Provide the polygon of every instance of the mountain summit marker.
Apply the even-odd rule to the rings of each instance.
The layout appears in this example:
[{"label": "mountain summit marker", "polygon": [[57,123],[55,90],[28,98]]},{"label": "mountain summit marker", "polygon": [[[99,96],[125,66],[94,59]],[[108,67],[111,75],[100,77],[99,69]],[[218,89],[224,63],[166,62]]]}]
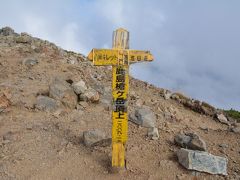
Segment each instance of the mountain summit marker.
[{"label": "mountain summit marker", "polygon": [[112,123],[112,167],[124,167],[125,163],[125,145],[127,140],[128,124],[127,104],[127,100],[129,89],[129,65],[133,63],[141,62],[146,61],[152,61],[153,57],[149,51],[131,50],[129,48],[129,32],[122,28],[120,28],[113,32],[113,49],[92,49],[88,56],[89,60],[93,61],[93,65],[100,66],[112,65],[112,94],[113,100]]}]

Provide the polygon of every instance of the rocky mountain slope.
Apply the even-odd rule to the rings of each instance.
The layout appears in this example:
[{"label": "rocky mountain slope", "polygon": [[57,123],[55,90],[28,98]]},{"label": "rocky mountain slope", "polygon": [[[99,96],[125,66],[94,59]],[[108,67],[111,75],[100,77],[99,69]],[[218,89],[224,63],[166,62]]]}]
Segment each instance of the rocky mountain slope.
[{"label": "rocky mountain slope", "polygon": [[[173,93],[168,90],[162,89],[130,77],[129,114],[129,138],[126,149],[127,162],[126,169],[116,174],[111,172],[111,74],[111,67],[93,67],[84,55],[64,50],[52,43],[31,36],[26,33],[17,34],[10,27],[0,29],[0,179],[118,179],[240,179],[240,125],[233,119],[226,117],[222,111],[216,109],[207,103],[189,98],[180,93]],[[181,147],[199,152],[206,152],[216,156],[223,157],[227,162],[227,175],[213,174],[198,171],[188,170],[177,153]],[[217,172],[218,168],[211,170]]]}]

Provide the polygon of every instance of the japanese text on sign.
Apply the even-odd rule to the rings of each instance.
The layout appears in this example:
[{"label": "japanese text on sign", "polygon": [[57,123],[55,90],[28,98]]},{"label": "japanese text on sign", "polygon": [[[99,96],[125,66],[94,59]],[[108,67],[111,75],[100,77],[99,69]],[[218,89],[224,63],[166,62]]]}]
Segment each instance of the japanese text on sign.
[{"label": "japanese text on sign", "polygon": [[141,61],[152,61],[153,59],[153,57],[149,51],[131,50],[106,49],[93,49],[89,55],[88,54],[88,59],[93,60],[94,65],[121,65],[125,64],[125,65],[138,62]]},{"label": "japanese text on sign", "polygon": [[113,141],[118,142],[126,142],[127,138],[127,124],[128,120],[127,113],[127,101],[128,83],[129,79],[128,78],[128,68],[125,66],[119,66],[115,67],[114,65],[113,70],[113,98],[114,108],[112,114],[113,112],[113,130],[112,135]]}]

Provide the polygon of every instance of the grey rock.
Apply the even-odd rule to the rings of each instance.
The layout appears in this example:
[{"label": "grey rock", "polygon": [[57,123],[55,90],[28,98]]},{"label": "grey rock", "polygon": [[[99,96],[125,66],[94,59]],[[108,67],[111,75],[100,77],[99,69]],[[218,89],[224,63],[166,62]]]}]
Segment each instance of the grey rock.
[{"label": "grey rock", "polygon": [[219,144],[219,147],[224,148],[228,148],[229,147],[228,144]]},{"label": "grey rock", "polygon": [[50,97],[60,101],[64,104],[63,105],[69,108],[73,108],[72,109],[76,107],[78,99],[77,96],[67,82],[59,78],[55,78],[55,80],[50,84],[49,91],[49,95]]},{"label": "grey rock", "polygon": [[240,127],[236,126],[238,127],[232,127],[231,126],[230,131],[236,133],[240,133]]},{"label": "grey rock", "polygon": [[164,116],[166,120],[171,120],[172,118],[172,113],[168,111],[164,111]]},{"label": "grey rock", "polygon": [[8,27],[3,27],[5,28],[0,29],[0,35],[6,36],[13,35],[15,34],[14,30],[12,28]]},{"label": "grey rock", "polygon": [[50,112],[58,109],[61,105],[62,104],[58,101],[49,97],[45,96],[38,96],[37,99],[37,103],[36,101],[35,108],[36,108],[42,111],[45,111]]},{"label": "grey rock", "polygon": [[218,174],[227,175],[227,164],[228,160],[226,158],[218,156],[215,156],[206,152],[200,151],[195,151],[181,148],[181,149],[177,151],[178,160],[181,165],[190,170],[194,170],[202,172],[206,172],[212,174]]},{"label": "grey rock", "polygon": [[148,128],[148,138],[149,136],[152,140],[156,140],[159,139],[159,135],[158,128],[154,127],[150,127],[152,128]]},{"label": "grey rock", "polygon": [[177,134],[174,138],[174,142],[178,145],[184,148],[188,147],[189,144],[192,138],[191,137],[184,134]]},{"label": "grey rock", "polygon": [[21,35],[16,37],[15,38],[16,43],[20,43],[27,44],[31,43],[32,39],[32,37],[28,35],[24,34]]},{"label": "grey rock", "polygon": [[24,59],[22,63],[24,65],[29,66],[33,66],[39,63],[40,62],[36,59],[32,58],[33,59]]},{"label": "grey rock", "polygon": [[83,132],[83,141],[86,146],[91,147],[89,146],[94,146],[98,144],[102,141],[105,141],[103,140],[109,139],[103,131],[96,129],[92,130],[86,131]]},{"label": "grey rock", "polygon": [[73,87],[74,92],[79,95],[83,93],[87,90],[87,87],[84,81],[80,80],[82,81],[77,82],[72,85]]},{"label": "grey rock", "polygon": [[144,127],[150,128],[151,127],[155,127],[156,121],[156,117],[153,111],[147,106],[142,106],[144,107],[137,107],[135,110],[134,115],[132,112],[129,116],[129,120],[135,123]]},{"label": "grey rock", "polygon": [[190,134],[191,139],[192,138],[189,145],[189,148],[195,150],[205,151],[207,150],[207,146],[205,142],[201,137],[196,134]]},{"label": "grey rock", "polygon": [[215,115],[217,110],[216,109],[216,108],[207,103],[203,101],[201,105],[202,112],[207,115],[214,116]]},{"label": "grey rock", "polygon": [[229,122],[227,118],[222,114],[217,114],[217,118],[219,121],[220,122],[224,124],[230,125],[229,124]]},{"label": "grey rock", "polygon": [[41,49],[40,48],[35,46],[36,45],[31,45],[31,49],[35,51],[33,52],[40,53],[41,51]]},{"label": "grey rock", "polygon": [[137,100],[139,97],[135,91],[131,90],[129,94],[131,100]]},{"label": "grey rock", "polygon": [[79,104],[79,105],[85,109],[90,105],[88,103],[84,101],[80,101]]},{"label": "grey rock", "polygon": [[102,106],[103,106],[106,111],[110,111],[112,107],[112,103],[111,100],[105,99],[101,99],[100,102]]},{"label": "grey rock", "polygon": [[86,92],[80,95],[80,100],[87,101],[94,103],[100,102],[99,101],[100,97],[98,92],[95,90],[91,88],[88,88]]},{"label": "grey rock", "polygon": [[180,97],[176,94],[175,93],[171,94],[171,97],[169,97],[178,101],[180,101]]},{"label": "grey rock", "polygon": [[73,64],[71,65],[76,64],[78,63],[76,62],[78,62],[76,58],[71,57],[70,59],[67,59],[67,63],[69,64]]},{"label": "grey rock", "polygon": [[170,99],[170,98],[172,94],[172,92],[168,90],[165,90],[164,88],[163,95],[164,99],[166,100]]},{"label": "grey rock", "polygon": [[207,150],[207,146],[204,140],[196,134],[192,133],[189,133],[185,134],[177,134],[174,138],[175,143],[180,146],[184,148],[186,148],[194,150],[205,151]]},{"label": "grey rock", "polygon": [[5,142],[5,140],[9,141],[13,141],[17,139],[16,138],[13,132],[11,131],[9,131],[3,135],[3,139]]}]

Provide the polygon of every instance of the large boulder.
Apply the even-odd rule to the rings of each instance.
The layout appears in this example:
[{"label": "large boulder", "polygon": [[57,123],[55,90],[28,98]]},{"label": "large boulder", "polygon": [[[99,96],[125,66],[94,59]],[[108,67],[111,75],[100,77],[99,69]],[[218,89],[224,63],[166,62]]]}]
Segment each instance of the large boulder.
[{"label": "large boulder", "polygon": [[78,99],[77,95],[75,94],[73,90],[67,82],[59,78],[57,78],[50,84],[49,91],[49,95],[50,97],[60,101],[64,104],[63,105],[69,108],[73,108],[72,109],[76,107]]},{"label": "large boulder", "polygon": [[154,112],[150,109],[151,108],[147,106],[143,106],[141,107],[137,107],[134,112],[129,115],[129,120],[135,123],[144,127],[151,128],[151,127],[155,127],[156,121],[156,116]]},{"label": "large boulder", "polygon": [[211,174],[218,174],[227,175],[227,164],[228,160],[227,159],[223,157],[215,156],[206,152],[200,151],[195,151],[181,148],[178,152],[177,150],[177,155],[179,163],[189,170],[193,170],[210,173]]},{"label": "large boulder", "polygon": [[180,134],[177,134],[174,138],[175,143],[180,146],[184,148],[186,148],[194,150],[205,151],[207,150],[207,146],[204,140],[196,134],[192,133],[182,134],[178,133]]},{"label": "large boulder", "polygon": [[49,97],[45,96],[38,96],[37,99],[37,103],[36,101],[35,108],[36,108],[42,111],[46,111],[49,112],[57,110],[61,105],[62,104],[58,101]]}]

